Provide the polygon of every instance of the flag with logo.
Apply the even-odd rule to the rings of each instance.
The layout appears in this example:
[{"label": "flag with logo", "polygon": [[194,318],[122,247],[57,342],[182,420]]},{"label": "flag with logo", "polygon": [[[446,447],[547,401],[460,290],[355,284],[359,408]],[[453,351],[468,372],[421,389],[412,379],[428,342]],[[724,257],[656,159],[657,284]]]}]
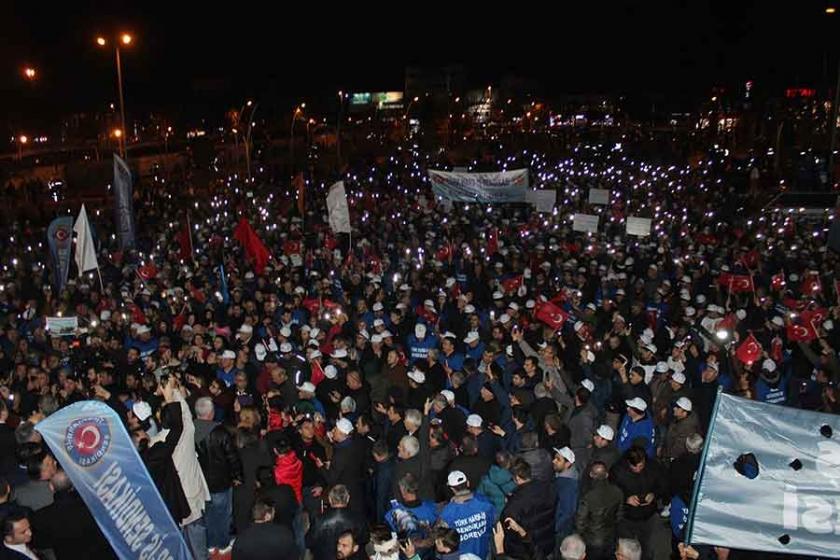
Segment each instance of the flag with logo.
[{"label": "flag with logo", "polygon": [[713,413],[705,448],[697,474],[686,536],[686,542],[770,553],[840,558],[837,536],[840,527],[840,416],[814,412],[744,399],[720,392]]},{"label": "flag with logo", "polygon": [[720,285],[728,289],[733,293],[754,292],[753,280],[752,276],[723,273],[720,276],[718,281]]},{"label": "flag with logo", "polygon": [[801,294],[806,297],[813,296],[822,291],[822,287],[819,274],[811,273],[804,278],[801,287]]},{"label": "flag with logo", "polygon": [[63,290],[68,277],[72,244],[73,222],[72,216],[61,216],[53,220],[50,224],[47,231],[47,239],[53,267],[54,286],[57,292]]},{"label": "flag with logo", "polygon": [[37,424],[36,428],[73,484],[116,554],[122,560],[145,558],[170,558],[174,560],[187,560],[192,558],[184,539],[118,415],[106,404],[96,401],[82,401],[62,408]]},{"label": "flag with logo", "polygon": [[329,190],[326,200],[328,213],[329,225],[334,233],[351,233],[351,224],[348,204],[344,184],[342,180],[332,185]]},{"label": "flag with logo", "polygon": [[795,323],[791,322],[787,327],[787,336],[789,341],[796,342],[810,342],[817,338],[817,334],[812,323]]},{"label": "flag with logo", "polygon": [[115,224],[120,249],[126,250],[135,248],[135,229],[133,207],[132,178],[130,170],[126,162],[114,153],[114,170]]}]

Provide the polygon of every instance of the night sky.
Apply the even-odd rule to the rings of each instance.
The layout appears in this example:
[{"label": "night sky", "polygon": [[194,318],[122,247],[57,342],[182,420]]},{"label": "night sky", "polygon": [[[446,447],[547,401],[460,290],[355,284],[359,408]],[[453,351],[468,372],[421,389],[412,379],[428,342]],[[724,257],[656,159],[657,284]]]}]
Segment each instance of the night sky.
[{"label": "night sky", "polygon": [[[269,107],[286,107],[299,100],[331,99],[338,89],[365,91],[402,88],[405,65],[463,64],[473,85],[497,82],[506,73],[541,83],[544,95],[580,92],[617,93],[663,99],[687,109],[714,86],[741,87],[745,80],[754,79],[758,91],[777,91],[796,84],[824,88],[834,82],[840,41],[828,39],[840,36],[840,14],[825,16],[826,1],[750,1],[586,2],[586,8],[546,7],[535,3],[471,4],[470,9],[453,7],[456,3],[352,2],[352,8],[337,8],[331,3],[268,3],[228,2],[220,10],[211,3],[166,2],[98,3],[65,2],[60,5],[14,0],[0,18],[0,95],[3,100],[0,121],[49,120],[57,115],[100,108],[116,98],[113,53],[97,49],[93,37],[126,29],[137,35],[137,42],[124,56],[126,100],[130,112],[159,110],[191,118],[240,104],[244,96],[256,96]],[[36,84],[26,84],[20,75],[24,62],[35,65],[41,74]]]}]

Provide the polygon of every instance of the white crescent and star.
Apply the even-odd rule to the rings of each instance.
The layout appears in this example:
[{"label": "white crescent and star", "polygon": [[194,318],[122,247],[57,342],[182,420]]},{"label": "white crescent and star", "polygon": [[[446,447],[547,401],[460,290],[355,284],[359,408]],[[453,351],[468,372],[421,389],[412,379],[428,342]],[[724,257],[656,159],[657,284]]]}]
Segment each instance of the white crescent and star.
[{"label": "white crescent and star", "polygon": [[[81,450],[91,449],[95,449],[99,444],[101,440],[101,435],[99,431],[96,427],[90,425],[83,428],[80,433],[78,442],[77,447]],[[94,442],[89,445],[85,445],[85,435],[88,433],[94,433]]]}]

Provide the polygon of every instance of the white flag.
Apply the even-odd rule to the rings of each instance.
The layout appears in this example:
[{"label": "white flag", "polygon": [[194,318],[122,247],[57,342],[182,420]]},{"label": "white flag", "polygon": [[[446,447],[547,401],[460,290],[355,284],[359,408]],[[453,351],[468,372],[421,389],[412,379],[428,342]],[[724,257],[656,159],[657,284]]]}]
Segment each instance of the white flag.
[{"label": "white flag", "polygon": [[84,204],[83,204],[72,231],[76,234],[75,260],[78,270],[79,277],[85,272],[98,268],[98,264],[93,240],[89,223]]},{"label": "white flag", "polygon": [[330,187],[326,200],[329,217],[330,228],[336,233],[351,233],[351,228],[349,210],[344,185],[341,180]]}]

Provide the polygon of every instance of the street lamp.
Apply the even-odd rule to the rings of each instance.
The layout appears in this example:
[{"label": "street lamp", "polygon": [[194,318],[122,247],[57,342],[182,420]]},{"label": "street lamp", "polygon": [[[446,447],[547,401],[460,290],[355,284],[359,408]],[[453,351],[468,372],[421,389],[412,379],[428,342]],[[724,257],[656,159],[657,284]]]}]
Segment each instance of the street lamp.
[{"label": "street lamp", "polygon": [[37,72],[35,68],[28,66],[23,69],[23,74],[26,79],[30,81],[32,81],[36,78],[37,74]]},{"label": "street lamp", "polygon": [[[126,159],[126,151],[125,138],[122,133],[122,131],[126,131],[125,110],[124,102],[123,85],[120,51],[120,45],[127,47],[133,43],[134,37],[128,33],[121,33],[114,41],[118,88],[120,106],[121,128],[121,133],[115,136],[120,140],[120,149],[122,158]],[[103,36],[96,37],[96,44],[101,47],[106,47],[108,43],[107,39]]]},{"label": "street lamp", "polygon": [[28,143],[29,138],[25,135],[20,135],[18,138],[18,160],[22,162],[22,150],[24,145]]},{"label": "street lamp", "polygon": [[336,133],[337,153],[337,157],[338,167],[341,168],[341,124],[342,120],[343,104],[344,94],[341,90],[338,92],[339,104],[339,108],[338,112]]},{"label": "street lamp", "polygon": [[830,15],[832,15],[836,13],[836,8],[831,6],[825,8],[825,14]]},{"label": "street lamp", "polygon": [[297,119],[298,115],[302,114],[305,108],[306,104],[301,102],[298,106],[296,106],[293,112],[291,120],[290,133],[290,166],[293,176],[294,174],[294,126]]}]

